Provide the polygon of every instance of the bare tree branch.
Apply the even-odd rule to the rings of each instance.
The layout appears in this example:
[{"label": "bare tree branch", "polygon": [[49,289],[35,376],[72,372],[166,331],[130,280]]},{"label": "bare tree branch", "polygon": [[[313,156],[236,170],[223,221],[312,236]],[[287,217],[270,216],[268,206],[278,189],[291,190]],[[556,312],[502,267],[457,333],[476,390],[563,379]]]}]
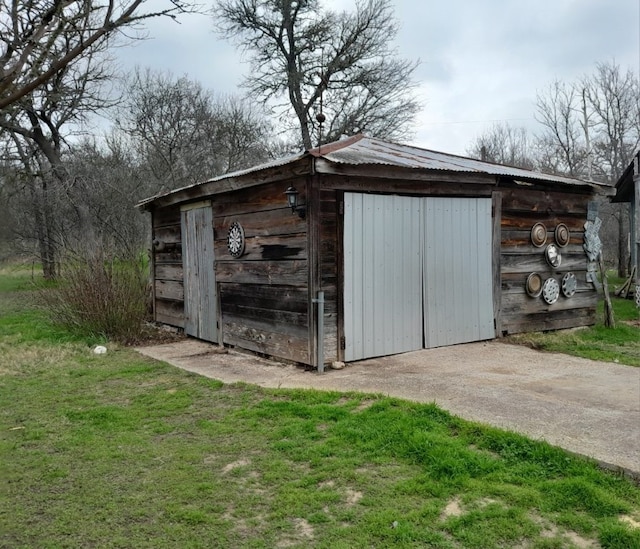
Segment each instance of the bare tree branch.
[{"label": "bare tree branch", "polygon": [[[191,2],[184,0],[168,0],[167,8],[159,9],[157,0],[153,2],[156,9],[144,10],[144,5],[150,3],[146,0],[132,0],[128,2],[113,0],[102,2],[91,0],[11,0],[11,5],[4,1],[0,6],[0,109],[4,109],[40,87],[68,65],[74,63],[93,47],[104,41],[116,30],[131,27],[147,19],[157,17],[175,17],[180,14],[196,11],[197,7]],[[65,47],[53,47],[62,43]]]},{"label": "bare tree branch", "polygon": [[411,77],[418,63],[399,59],[389,44],[398,32],[390,0],[360,0],[354,13],[337,13],[321,9],[319,0],[217,0],[215,25],[218,32],[235,42],[250,56],[251,73],[244,81],[251,97],[259,97],[265,102],[287,97],[287,110],[292,110],[302,143],[307,148],[313,147],[312,135],[320,133],[316,116],[321,95],[327,122],[320,141],[332,141],[341,135],[365,131],[380,137],[401,139],[409,134],[413,119],[420,107],[413,94],[414,83]]}]

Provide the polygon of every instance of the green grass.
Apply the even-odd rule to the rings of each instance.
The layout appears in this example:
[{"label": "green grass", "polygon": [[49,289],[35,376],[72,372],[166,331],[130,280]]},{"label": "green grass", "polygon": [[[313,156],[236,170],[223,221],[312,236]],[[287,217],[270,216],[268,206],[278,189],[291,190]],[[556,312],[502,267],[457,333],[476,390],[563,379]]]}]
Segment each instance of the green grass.
[{"label": "green grass", "polygon": [[93,355],[92,341],[63,336],[22,299],[0,301],[0,431],[0,547],[144,547],[350,548],[368,547],[511,548],[558,548],[573,547],[640,548],[640,489],[631,482],[548,445],[517,435],[459,420],[433,405],[416,404],[377,395],[264,389],[244,384],[225,385],[140,356],[132,350],[109,343],[107,355]]},{"label": "green grass", "polygon": [[634,301],[612,297],[615,324],[615,328],[608,328],[604,326],[603,302],[599,303],[597,311],[597,321],[595,326],[576,329],[544,333],[535,333],[517,334],[504,339],[508,342],[527,345],[537,349],[568,354],[589,359],[624,364],[632,366],[640,366],[640,312],[636,307]]}]

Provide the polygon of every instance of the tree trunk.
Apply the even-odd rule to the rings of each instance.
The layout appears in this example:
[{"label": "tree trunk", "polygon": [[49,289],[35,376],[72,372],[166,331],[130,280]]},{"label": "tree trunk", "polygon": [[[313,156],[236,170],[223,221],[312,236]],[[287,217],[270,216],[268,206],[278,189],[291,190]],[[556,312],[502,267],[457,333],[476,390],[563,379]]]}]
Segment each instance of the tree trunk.
[{"label": "tree trunk", "polygon": [[57,252],[54,237],[54,220],[51,214],[51,206],[48,185],[46,179],[42,180],[42,199],[41,203],[42,209],[42,215],[41,217],[42,227],[38,234],[43,240],[39,247],[43,253],[41,257],[43,273],[44,278],[48,280],[52,280],[56,278],[56,258]]}]

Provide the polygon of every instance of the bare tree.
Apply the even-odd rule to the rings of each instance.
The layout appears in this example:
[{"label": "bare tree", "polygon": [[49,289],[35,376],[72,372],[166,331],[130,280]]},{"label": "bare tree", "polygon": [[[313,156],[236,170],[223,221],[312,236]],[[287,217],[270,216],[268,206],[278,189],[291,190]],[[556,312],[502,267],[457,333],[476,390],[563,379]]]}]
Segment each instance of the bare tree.
[{"label": "bare tree", "polygon": [[[125,28],[139,30],[137,26],[146,19],[163,16],[174,18],[180,14],[196,10],[191,2],[180,0],[167,0],[159,10],[159,1],[137,0],[124,1],[112,0],[100,2],[89,0],[7,0],[0,3],[0,110],[28,95],[58,74],[64,68],[75,63],[117,31]],[[148,4],[153,4],[154,9],[144,9]]]},{"label": "bare tree", "polygon": [[[21,196],[26,227],[38,243],[37,247],[45,278],[55,277],[58,253],[65,241],[69,218],[86,224],[85,206],[82,201],[73,202],[71,190],[75,183],[65,165],[64,159],[70,127],[82,122],[86,115],[108,105],[101,91],[101,84],[109,77],[104,55],[116,32],[125,28],[131,31],[130,39],[141,38],[142,22],[152,17],[173,17],[195,9],[190,2],[179,0],[163,0],[147,10],[148,0],[112,0],[97,2],[90,0],[13,0],[0,4],[0,132],[10,164],[18,165],[21,176],[15,180],[23,192]],[[67,208],[73,209],[74,216],[67,215]]]},{"label": "bare tree", "polygon": [[476,139],[467,150],[467,154],[471,157],[487,161],[528,169],[534,169],[536,165],[533,148],[533,142],[525,127],[513,127],[508,124],[498,123],[493,125],[490,129]]},{"label": "bare tree", "polygon": [[83,244],[115,251],[125,257],[135,257],[144,247],[148,234],[147,220],[133,212],[135,203],[153,193],[153,186],[146,169],[138,163],[130,141],[121,132],[113,131],[99,142],[92,138],[86,138],[71,147],[65,157],[66,168],[75,183],[66,193],[70,203],[83,205],[83,213],[72,210],[68,212],[69,223],[78,230],[67,230],[67,239],[73,239],[71,248],[83,250]]},{"label": "bare tree", "polygon": [[546,152],[544,156],[549,164],[542,167],[548,171],[575,176],[583,175],[586,155],[584,137],[585,133],[579,118],[581,95],[579,88],[574,84],[569,84],[559,81],[554,81],[548,88],[546,92],[537,94],[537,119],[544,128],[541,138],[541,143]]},{"label": "bare tree", "polygon": [[120,110],[117,125],[131,138],[139,157],[139,162],[147,166],[157,184],[155,192],[195,183],[232,170],[249,166],[267,158],[267,140],[268,126],[264,117],[246,102],[232,97],[217,99],[197,82],[184,77],[175,78],[172,74],[145,70],[136,70],[129,81],[125,95],[126,99]]},{"label": "bare tree", "polygon": [[[639,108],[640,94],[636,77],[630,70],[623,72],[615,62],[597,64],[595,72],[583,81],[586,107],[593,112],[595,139],[594,153],[597,165],[601,167],[603,178],[613,184],[617,181],[631,161],[634,153],[640,143],[640,112]],[[612,206],[612,214],[617,226],[617,236],[618,276],[622,277],[626,276],[629,256],[628,243],[629,226],[628,219],[628,207],[625,203]]]},{"label": "bare tree", "polygon": [[412,93],[413,85],[412,76],[417,63],[398,58],[389,44],[398,33],[390,0],[363,0],[356,4],[355,13],[338,13],[322,9],[320,0],[216,0],[215,5],[215,24],[218,31],[241,46],[250,56],[251,72],[244,82],[251,96],[266,101],[281,101],[275,106],[282,111],[293,111],[302,144],[307,148],[314,146],[312,136],[319,135],[318,118],[321,107],[326,121],[320,141],[331,141],[345,134],[365,132],[382,137],[400,139],[408,136],[413,118],[420,107]]},{"label": "bare tree", "polygon": [[[63,194],[74,184],[65,167],[63,156],[66,147],[65,142],[70,127],[83,122],[86,116],[109,105],[101,91],[102,83],[111,77],[102,52],[104,45],[86,51],[81,59],[60,69],[53,78],[46,80],[37,88],[2,110],[0,117],[0,130],[5,139],[9,153],[13,153],[13,160],[19,163],[28,179],[24,188],[29,190],[30,200],[25,205],[25,214],[31,217],[33,233],[38,242],[38,252],[45,278],[53,278],[56,273],[57,252],[64,242],[64,216],[62,205],[75,207],[80,213],[83,207],[81,202],[73,203],[63,200]],[[55,42],[50,45],[50,54],[55,58],[67,45]]]},{"label": "bare tree", "polygon": [[604,175],[612,182],[617,181],[631,161],[634,152],[640,144],[640,92],[637,79],[630,69],[625,72],[614,62],[609,63],[598,63],[594,73],[584,79],[582,83],[585,95],[586,107],[592,114],[594,139],[596,143],[594,153]]},{"label": "bare tree", "polygon": [[[538,119],[545,128],[540,140],[541,164],[544,169],[577,177],[595,179],[612,184],[618,179],[630,162],[634,152],[640,143],[640,95],[636,78],[630,70],[624,71],[614,62],[598,63],[594,72],[573,83],[554,82],[545,93],[539,94],[537,100]],[[603,231],[618,233],[611,237],[616,244],[619,276],[625,276],[627,267],[627,218],[624,205],[603,204],[602,209],[605,217]]]}]

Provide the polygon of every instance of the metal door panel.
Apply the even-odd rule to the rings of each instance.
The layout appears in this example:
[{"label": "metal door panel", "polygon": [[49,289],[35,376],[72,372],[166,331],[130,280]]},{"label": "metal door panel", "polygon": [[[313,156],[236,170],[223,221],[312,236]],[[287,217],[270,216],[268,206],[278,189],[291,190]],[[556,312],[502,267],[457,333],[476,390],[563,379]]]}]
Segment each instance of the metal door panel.
[{"label": "metal door panel", "polygon": [[344,308],[345,360],[349,361],[404,352],[419,349],[423,347],[422,322],[422,229],[421,198],[345,193],[344,200]]},{"label": "metal door panel", "polygon": [[430,198],[425,198],[424,211],[425,242],[424,251],[424,322],[425,344],[428,348],[493,338],[492,271],[491,200],[474,198]]}]

